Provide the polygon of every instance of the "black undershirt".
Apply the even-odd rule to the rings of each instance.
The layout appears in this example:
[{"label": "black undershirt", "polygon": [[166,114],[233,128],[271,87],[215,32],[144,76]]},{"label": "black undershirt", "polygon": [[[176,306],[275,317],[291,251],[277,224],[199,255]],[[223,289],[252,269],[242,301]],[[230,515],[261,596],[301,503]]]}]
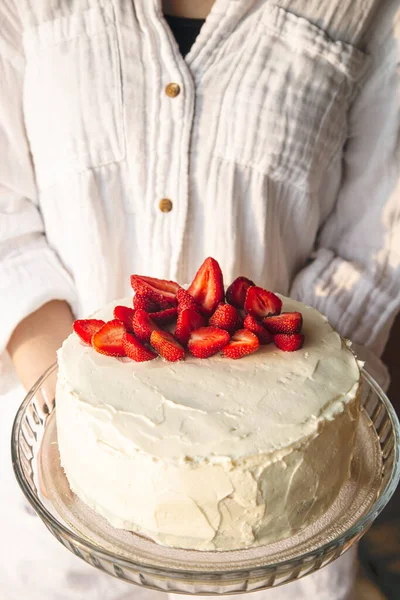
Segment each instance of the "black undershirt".
[{"label": "black undershirt", "polygon": [[189,52],[196,39],[205,20],[206,19],[198,19],[179,17],[165,15],[165,18],[178,44],[182,56],[186,56]]}]

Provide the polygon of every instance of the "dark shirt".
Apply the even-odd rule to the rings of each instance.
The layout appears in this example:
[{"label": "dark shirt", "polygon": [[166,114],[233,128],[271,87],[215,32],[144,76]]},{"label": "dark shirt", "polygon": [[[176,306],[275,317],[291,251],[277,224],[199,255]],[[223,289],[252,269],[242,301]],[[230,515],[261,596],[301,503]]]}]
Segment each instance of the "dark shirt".
[{"label": "dark shirt", "polygon": [[205,19],[197,19],[178,17],[165,15],[165,18],[178,44],[182,56],[186,56],[189,52],[199,33],[201,28],[204,23]]}]

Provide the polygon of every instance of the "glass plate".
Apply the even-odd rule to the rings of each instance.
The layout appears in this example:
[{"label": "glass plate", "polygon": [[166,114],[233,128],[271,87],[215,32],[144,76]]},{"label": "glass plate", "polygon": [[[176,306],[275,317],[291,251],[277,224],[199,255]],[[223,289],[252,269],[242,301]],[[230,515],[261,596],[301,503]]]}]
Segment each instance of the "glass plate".
[{"label": "glass plate", "polygon": [[363,372],[362,410],[351,471],[351,477],[328,512],[312,525],[297,535],[270,545],[236,551],[206,552],[166,548],[136,534],[114,528],[77,498],[71,491],[59,461],[55,415],[55,400],[46,396],[46,384],[57,375],[55,364],[38,381],[25,398],[16,416],[12,434],[12,456],[15,475],[24,494],[53,535],[69,550],[92,565],[123,580],[157,590],[190,594],[227,594],[254,591],[273,587],[293,581],[317,570],[336,559],[354,544],[365,532],[393,495],[400,478],[399,446],[400,430],[398,419],[387,397],[377,384],[367,373]]}]

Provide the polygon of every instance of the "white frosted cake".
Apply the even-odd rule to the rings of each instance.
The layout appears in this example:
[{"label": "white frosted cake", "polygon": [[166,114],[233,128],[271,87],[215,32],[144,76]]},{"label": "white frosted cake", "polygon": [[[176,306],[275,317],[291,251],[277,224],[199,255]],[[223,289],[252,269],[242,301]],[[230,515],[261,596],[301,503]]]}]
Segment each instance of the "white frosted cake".
[{"label": "white frosted cake", "polygon": [[[291,299],[280,297],[283,301],[282,312],[302,312],[305,344],[295,352],[284,352],[273,344],[260,345],[258,350],[240,360],[218,353],[203,360],[190,354],[175,363],[158,358],[142,362],[102,354],[72,333],[58,352],[59,371],[56,395],[56,416],[61,463],[73,492],[114,526],[141,534],[162,545],[203,550],[229,550],[270,543],[298,532],[322,515],[331,505],[348,479],[359,412],[360,367],[351,350],[319,312]],[[116,305],[132,307],[132,297],[103,308],[92,318],[110,321]]]}]

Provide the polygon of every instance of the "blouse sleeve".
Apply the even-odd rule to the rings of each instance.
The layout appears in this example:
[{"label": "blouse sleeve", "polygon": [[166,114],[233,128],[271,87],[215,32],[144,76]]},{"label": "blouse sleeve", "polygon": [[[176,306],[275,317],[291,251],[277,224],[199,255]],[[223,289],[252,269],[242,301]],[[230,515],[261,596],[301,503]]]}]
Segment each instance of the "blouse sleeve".
[{"label": "blouse sleeve", "polygon": [[399,67],[400,47],[395,35],[396,22],[386,22],[385,31],[377,30],[371,40],[371,66],[356,96],[349,114],[348,137],[343,156],[343,176],[335,207],[321,229],[312,261],[298,273],[294,280],[290,295],[320,310],[343,336],[364,347],[364,353],[369,363],[382,354],[392,324],[400,305],[400,75]]},{"label": "blouse sleeve", "polygon": [[24,68],[24,58],[20,48],[20,37],[15,25],[16,21],[10,11],[2,7],[0,11],[0,79],[1,83],[0,106],[0,312],[2,316],[0,330],[0,355],[4,350],[15,327],[22,319],[48,301],[55,299],[66,300],[73,308],[76,301],[76,292],[71,278],[55,253],[49,246],[46,240],[44,224],[40,212],[33,168],[24,123],[22,103]]}]

